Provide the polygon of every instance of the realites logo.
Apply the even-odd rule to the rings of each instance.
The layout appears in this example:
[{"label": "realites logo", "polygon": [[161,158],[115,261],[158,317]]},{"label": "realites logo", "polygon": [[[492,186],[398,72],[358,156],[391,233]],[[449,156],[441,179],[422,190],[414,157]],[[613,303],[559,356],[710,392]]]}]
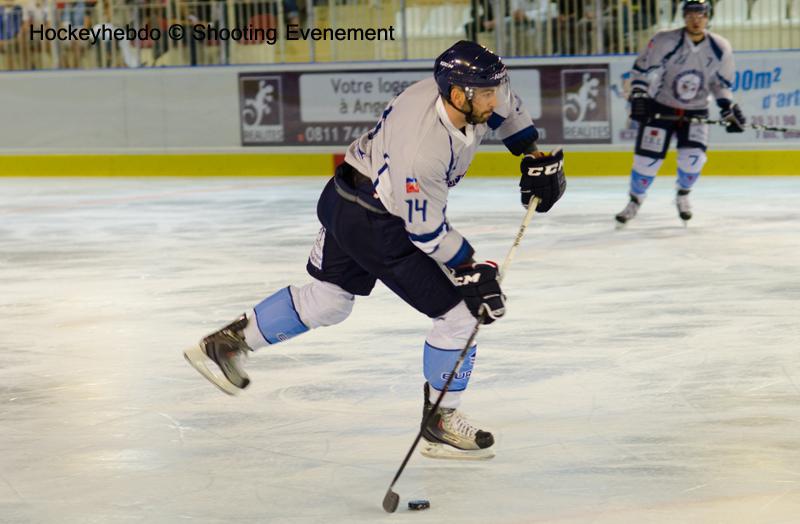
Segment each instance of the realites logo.
[{"label": "realites logo", "polygon": [[418,181],[414,178],[406,177],[406,193],[419,193],[420,189]]},{"label": "realites logo", "polygon": [[280,77],[257,74],[239,74],[240,113],[242,144],[256,146],[284,141],[283,118],[283,103]]},{"label": "realites logo", "polygon": [[610,107],[607,69],[580,69],[578,70],[562,70],[561,75],[562,84],[563,108],[562,119],[563,123],[565,140],[574,140],[578,141],[595,140],[610,141],[611,137]]}]

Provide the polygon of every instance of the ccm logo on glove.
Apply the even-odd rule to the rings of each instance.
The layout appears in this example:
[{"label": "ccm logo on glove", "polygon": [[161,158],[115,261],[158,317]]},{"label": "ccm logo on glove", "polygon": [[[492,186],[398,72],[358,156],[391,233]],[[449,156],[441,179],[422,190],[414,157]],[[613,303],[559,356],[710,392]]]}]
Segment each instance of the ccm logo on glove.
[{"label": "ccm logo on glove", "polygon": [[505,297],[497,280],[498,276],[497,264],[491,261],[483,262],[470,262],[452,270],[453,281],[456,287],[462,295],[466,305],[474,317],[480,319],[482,324],[489,324],[502,317],[505,313]]},{"label": "ccm logo on glove", "polygon": [[556,174],[563,169],[564,162],[562,158],[557,164],[553,164],[539,167],[528,167],[528,176],[552,175]]},{"label": "ccm logo on glove", "polygon": [[536,208],[536,212],[546,212],[560,199],[566,188],[566,179],[564,173],[564,155],[562,149],[557,149],[550,154],[536,157],[532,155],[525,155],[521,161],[520,170],[522,175],[519,184],[520,188],[522,205],[527,208],[531,200],[535,197],[540,200]]}]

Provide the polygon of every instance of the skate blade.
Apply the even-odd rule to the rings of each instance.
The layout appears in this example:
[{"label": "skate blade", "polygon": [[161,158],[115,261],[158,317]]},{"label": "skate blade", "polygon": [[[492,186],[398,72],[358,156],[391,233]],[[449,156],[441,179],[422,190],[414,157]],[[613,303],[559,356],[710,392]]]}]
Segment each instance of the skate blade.
[{"label": "skate blade", "polygon": [[615,229],[617,230],[621,230],[626,228],[627,222],[621,222],[617,220],[615,220]]},{"label": "skate blade", "polygon": [[489,448],[474,450],[460,450],[449,445],[431,442],[422,439],[421,443],[420,452],[425,457],[437,459],[462,460],[487,460],[493,458],[495,455],[493,448]]},{"label": "skate blade", "polygon": [[184,351],[184,356],[188,363],[213,384],[226,394],[234,396],[238,394],[241,390],[225,378],[224,375],[216,375],[208,368],[207,363],[211,361],[202,349],[199,344]]}]

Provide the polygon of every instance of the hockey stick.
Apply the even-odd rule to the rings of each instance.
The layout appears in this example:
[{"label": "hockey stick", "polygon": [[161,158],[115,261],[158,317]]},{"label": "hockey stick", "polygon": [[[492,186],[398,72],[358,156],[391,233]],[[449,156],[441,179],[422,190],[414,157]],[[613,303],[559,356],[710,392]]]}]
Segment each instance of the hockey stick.
[{"label": "hockey stick", "polygon": [[[699,117],[694,117],[675,115],[654,114],[653,119],[657,120],[678,121],[684,121],[692,123],[708,124],[715,125],[720,125],[727,128],[731,123],[724,120],[717,120]],[[742,126],[757,130],[766,131],[770,131],[787,133],[796,133],[800,134],[800,129],[778,127],[756,124],[744,123]]]},{"label": "hockey stick", "polygon": [[[395,475],[384,497],[382,504],[384,510],[389,513],[395,512],[399,503],[399,495],[392,490],[404,470],[422,437],[423,429],[439,407],[454,378],[458,372],[477,335],[483,319],[483,312],[480,317],[477,321],[465,346],[461,351],[458,359],[435,403],[423,420],[418,433]],[[529,203],[528,208],[512,245],[502,265],[497,279],[499,284],[503,280],[519,245],[540,201],[535,196]]]}]

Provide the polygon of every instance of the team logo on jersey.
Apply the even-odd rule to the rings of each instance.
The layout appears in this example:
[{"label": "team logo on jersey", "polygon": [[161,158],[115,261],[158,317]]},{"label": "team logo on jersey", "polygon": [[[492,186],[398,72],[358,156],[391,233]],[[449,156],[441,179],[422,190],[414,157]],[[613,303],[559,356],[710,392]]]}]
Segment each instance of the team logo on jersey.
[{"label": "team logo on jersey", "polygon": [[420,193],[420,188],[418,182],[416,178],[410,177],[406,177],[406,193]]},{"label": "team logo on jersey", "polygon": [[672,84],[673,92],[674,97],[679,100],[688,102],[696,98],[704,83],[704,73],[693,69],[684,71],[677,75]]},{"label": "team logo on jersey", "polygon": [[283,105],[281,83],[281,78],[277,76],[244,73],[239,75],[240,117],[242,142],[243,146],[255,146],[284,141],[283,114]]},{"label": "team logo on jersey", "polygon": [[610,107],[607,69],[566,69],[561,71],[562,89],[562,100],[563,104],[562,119],[565,141],[574,140],[579,141],[594,140],[610,141],[611,136]]}]

